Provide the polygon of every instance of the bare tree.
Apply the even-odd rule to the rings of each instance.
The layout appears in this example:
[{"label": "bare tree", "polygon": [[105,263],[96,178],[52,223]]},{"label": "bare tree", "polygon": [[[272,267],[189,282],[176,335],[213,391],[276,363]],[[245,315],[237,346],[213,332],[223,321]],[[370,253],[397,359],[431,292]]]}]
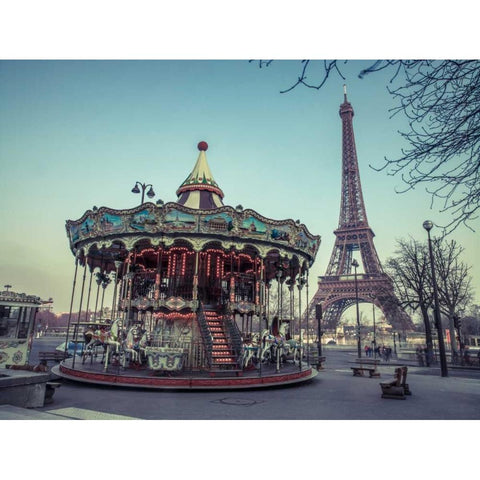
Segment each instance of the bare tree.
[{"label": "bare tree", "polygon": [[385,269],[392,279],[396,293],[402,307],[411,309],[413,311],[419,310],[423,319],[425,330],[427,353],[427,365],[431,364],[429,359],[433,358],[433,346],[431,326],[428,310],[432,303],[433,296],[429,274],[430,268],[429,252],[426,244],[421,243],[412,239],[408,240],[401,239],[397,241],[397,248],[395,251],[395,256],[388,259],[385,264]]},{"label": "bare tree", "polygon": [[[448,234],[462,224],[473,230],[470,223],[479,217],[480,205],[480,60],[379,60],[370,62],[359,73],[360,78],[387,68],[393,72],[387,89],[399,103],[390,111],[393,116],[402,112],[408,120],[408,130],[399,134],[410,144],[397,159],[385,159],[382,165],[371,167],[378,171],[384,171],[389,175],[400,175],[405,186],[398,194],[412,189],[420,184],[425,185],[433,203],[440,201],[439,210],[451,212],[451,221],[443,227]],[[301,85],[313,89],[321,89],[333,74],[345,79],[341,69],[347,61],[324,60],[322,69],[311,78],[312,60],[302,60],[300,73],[295,82],[280,93],[286,93]],[[260,68],[271,65],[272,60],[259,60]]]},{"label": "bare tree", "polygon": [[444,239],[435,239],[433,249],[440,307],[441,313],[448,318],[452,350],[456,352],[458,349],[454,331],[455,333],[454,317],[464,311],[471,301],[473,297],[472,293],[471,278],[469,274],[470,267],[461,261],[460,257],[464,249],[455,240],[447,241]]}]

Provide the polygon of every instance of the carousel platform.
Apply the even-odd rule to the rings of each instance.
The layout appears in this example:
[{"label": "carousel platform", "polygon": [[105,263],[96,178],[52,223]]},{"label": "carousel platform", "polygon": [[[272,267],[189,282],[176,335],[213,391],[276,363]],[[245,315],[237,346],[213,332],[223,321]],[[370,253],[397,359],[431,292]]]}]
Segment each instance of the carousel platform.
[{"label": "carousel platform", "polygon": [[226,370],[187,373],[177,372],[160,372],[145,368],[125,368],[111,364],[105,372],[102,364],[88,361],[84,364],[78,358],[73,366],[73,359],[69,358],[52,368],[52,373],[68,380],[94,384],[100,384],[115,387],[123,387],[157,389],[199,390],[222,389],[244,389],[276,387],[301,383],[309,381],[318,375],[318,371],[306,363],[302,363],[302,368],[293,364],[284,364],[278,373],[274,364],[262,365],[261,371],[257,369],[245,370],[238,372],[233,372]]}]

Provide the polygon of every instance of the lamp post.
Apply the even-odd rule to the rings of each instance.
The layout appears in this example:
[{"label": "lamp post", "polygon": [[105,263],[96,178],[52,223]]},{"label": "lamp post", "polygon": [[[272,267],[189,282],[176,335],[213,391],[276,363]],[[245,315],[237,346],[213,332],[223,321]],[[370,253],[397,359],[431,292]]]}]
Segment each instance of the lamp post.
[{"label": "lamp post", "polygon": [[298,326],[299,336],[299,370],[302,371],[302,359],[303,355],[302,344],[302,319],[301,296],[301,292],[306,282],[305,278],[302,273],[298,276],[297,284],[299,295],[299,319],[298,323],[299,327]]},{"label": "lamp post", "polygon": [[394,330],[393,335],[394,351],[395,358],[397,356],[396,339],[396,333]]},{"label": "lamp post", "polygon": [[430,235],[430,231],[433,227],[433,222],[426,220],[423,224],[423,228],[427,231],[428,237],[428,242],[430,259],[432,280],[434,295],[434,303],[435,325],[437,330],[439,351],[440,356],[441,376],[443,377],[447,377],[448,373],[445,350],[442,328],[438,296],[438,292],[435,274],[433,253],[432,248],[432,244]]},{"label": "lamp post", "polygon": [[152,184],[147,184],[137,181],[135,185],[132,189],[131,191],[136,194],[140,193],[142,194],[141,203],[142,204],[144,203],[144,199],[145,191],[149,186],[150,188],[147,193],[147,195],[150,199],[154,197],[155,195]]},{"label": "lamp post", "polygon": [[375,309],[375,305],[374,301],[375,299],[375,295],[370,295],[370,297],[372,300],[372,305],[373,325],[373,342],[374,348],[373,346],[374,354],[374,358],[376,358],[376,328]]},{"label": "lamp post", "polygon": [[317,367],[321,366],[320,358],[322,355],[322,351],[321,338],[323,334],[322,330],[321,329],[321,322],[323,314],[322,309],[322,304],[317,304],[316,307],[317,330],[318,344],[318,363]]},{"label": "lamp post", "polygon": [[359,265],[356,259],[355,258],[352,262],[352,266],[354,267],[354,276],[355,288],[356,308],[356,312],[357,334],[357,340],[358,358],[361,358],[361,350],[360,327],[360,320],[359,309],[358,292],[357,269]]}]

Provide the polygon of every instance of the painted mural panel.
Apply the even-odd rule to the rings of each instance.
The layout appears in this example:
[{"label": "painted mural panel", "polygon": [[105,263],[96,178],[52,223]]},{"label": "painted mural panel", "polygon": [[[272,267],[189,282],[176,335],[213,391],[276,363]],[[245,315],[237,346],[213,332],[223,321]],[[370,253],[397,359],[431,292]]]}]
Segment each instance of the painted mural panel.
[{"label": "painted mural panel", "polygon": [[85,237],[89,237],[92,235],[95,228],[96,224],[95,220],[90,217],[87,217],[80,225],[80,235],[85,238]]},{"label": "painted mural panel", "polygon": [[277,227],[272,228],[271,234],[271,238],[274,240],[281,241],[289,242],[290,241],[291,229],[287,226],[281,227],[277,226]]},{"label": "painted mural panel", "polygon": [[165,215],[164,224],[167,229],[173,231],[191,231],[195,229],[196,225],[196,219],[193,215],[183,212],[179,210],[175,209],[171,210]]},{"label": "painted mural panel", "polygon": [[318,247],[318,240],[308,238],[304,231],[300,231],[297,235],[295,241],[295,247],[300,249],[313,255],[316,251]]},{"label": "painted mural panel", "polygon": [[205,216],[201,221],[202,229],[203,231],[224,232],[230,232],[233,228],[233,219],[228,213],[222,212],[223,213],[214,214]]},{"label": "painted mural panel", "polygon": [[242,224],[240,228],[246,233],[247,231],[249,236],[265,236],[267,229],[266,224],[253,216],[249,216],[243,220]]},{"label": "painted mural panel", "polygon": [[77,225],[71,225],[69,229],[70,238],[72,243],[73,243],[77,242],[80,238],[80,227]]},{"label": "painted mural panel", "polygon": [[103,231],[107,233],[114,232],[118,232],[123,230],[124,226],[123,217],[119,215],[115,215],[108,213],[104,213],[100,218],[100,224]]},{"label": "painted mural panel", "polygon": [[156,225],[156,219],[154,214],[148,209],[145,209],[141,211],[134,214],[130,222],[130,228],[139,231],[151,231],[153,226]]}]

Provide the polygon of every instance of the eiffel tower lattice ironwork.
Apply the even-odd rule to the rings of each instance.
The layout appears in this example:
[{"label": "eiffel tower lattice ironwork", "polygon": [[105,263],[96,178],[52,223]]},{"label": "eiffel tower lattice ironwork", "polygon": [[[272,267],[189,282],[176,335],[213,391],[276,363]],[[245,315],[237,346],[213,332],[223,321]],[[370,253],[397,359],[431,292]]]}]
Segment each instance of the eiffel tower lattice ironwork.
[{"label": "eiffel tower lattice ironwork", "polygon": [[372,303],[381,309],[388,323],[399,332],[414,328],[410,318],[400,306],[394,292],[392,280],[383,270],[373,242],[374,234],[368,223],[366,211],[362,193],[352,120],[354,115],[353,107],[347,100],[346,89],[344,95],[344,102],[340,107],[339,113],[342,120],[342,184],[339,226],[334,232],[336,237],[335,243],[325,276],[319,277],[318,288],[309,305],[309,316],[314,315],[316,305],[321,303],[324,314],[323,322],[324,328],[335,328],[338,324],[342,313],[348,308],[356,303],[355,276],[352,272],[353,251],[359,251],[364,273],[357,273],[358,303]]}]

